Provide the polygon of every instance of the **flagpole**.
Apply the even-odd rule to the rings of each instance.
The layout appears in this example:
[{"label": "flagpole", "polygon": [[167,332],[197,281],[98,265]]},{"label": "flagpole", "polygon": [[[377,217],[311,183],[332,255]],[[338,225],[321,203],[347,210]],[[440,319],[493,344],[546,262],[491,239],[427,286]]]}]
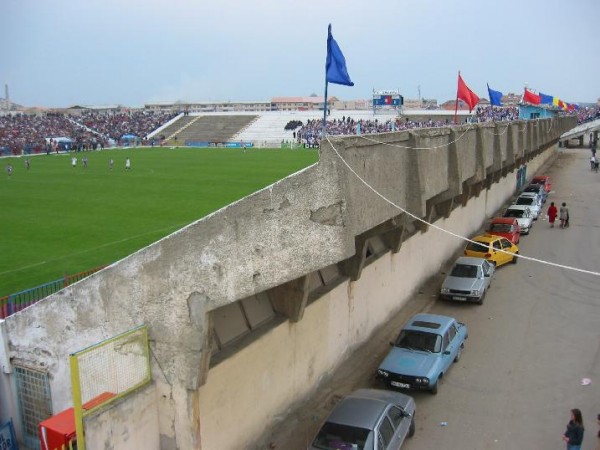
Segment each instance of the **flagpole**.
[{"label": "flagpole", "polygon": [[326,75],[324,98],[323,110],[324,110],[323,116],[323,120],[321,138],[325,138],[326,130],[326,122],[327,106],[328,86],[327,77]]},{"label": "flagpole", "polygon": [[[457,118],[458,100],[458,88],[457,91],[455,105],[455,114],[454,118],[455,126],[458,122],[457,123]],[[460,72],[459,70],[458,75],[460,78]]]}]

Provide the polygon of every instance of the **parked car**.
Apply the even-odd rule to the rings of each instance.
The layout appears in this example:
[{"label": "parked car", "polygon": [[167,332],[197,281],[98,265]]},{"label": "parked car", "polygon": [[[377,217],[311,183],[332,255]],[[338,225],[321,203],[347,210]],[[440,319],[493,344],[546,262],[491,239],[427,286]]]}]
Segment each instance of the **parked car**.
[{"label": "parked car", "polygon": [[521,228],[516,218],[512,217],[497,217],[492,219],[486,230],[486,233],[504,237],[513,243],[518,244],[520,240]]},{"label": "parked car", "polygon": [[542,211],[542,203],[541,199],[537,194],[533,193],[523,193],[516,199],[515,204],[518,205],[524,205],[529,207],[533,219],[537,220]]},{"label": "parked car", "polygon": [[432,314],[417,314],[410,319],[400,332],[395,342],[390,342],[392,348],[377,370],[377,377],[390,387],[402,389],[428,390],[433,394],[437,394],[439,381],[449,369],[453,361],[456,362],[460,359],[468,333],[466,325],[451,317]]},{"label": "parked car", "polygon": [[496,266],[500,266],[509,262],[517,263],[519,250],[517,246],[504,237],[487,234],[472,238],[472,242],[468,242],[464,251],[465,256],[484,258]]},{"label": "parked car", "polygon": [[530,184],[523,189],[523,193],[528,192],[533,192],[537,194],[541,197],[543,203],[545,203],[547,198],[548,194],[545,190],[543,185],[539,184]]},{"label": "parked car", "polygon": [[521,234],[529,234],[530,231],[533,225],[533,219],[532,215],[528,206],[524,205],[510,205],[507,209],[503,215],[503,217],[516,218],[521,228]]},{"label": "parked car", "polygon": [[464,301],[473,301],[479,304],[482,304],[492,279],[495,270],[493,265],[483,258],[463,257],[459,257],[455,262],[450,272],[446,277],[441,287],[440,298],[444,300]]},{"label": "parked car", "polygon": [[550,177],[545,175],[538,175],[540,176],[536,176],[531,180],[530,184],[539,184],[543,186],[546,193],[550,193],[552,188],[552,185],[550,181]]},{"label": "parked car", "polygon": [[415,431],[415,414],[416,406],[413,398],[399,392],[375,389],[359,389],[341,400],[326,419],[311,445],[310,449],[341,450],[362,449],[366,450],[385,449],[399,449],[407,436],[411,437]]}]

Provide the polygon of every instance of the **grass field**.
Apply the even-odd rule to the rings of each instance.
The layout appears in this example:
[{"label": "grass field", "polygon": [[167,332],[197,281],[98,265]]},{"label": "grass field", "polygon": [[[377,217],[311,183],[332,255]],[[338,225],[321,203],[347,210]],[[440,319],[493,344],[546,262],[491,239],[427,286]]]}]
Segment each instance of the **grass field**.
[{"label": "grass field", "polygon": [[[2,231],[0,242],[0,297],[61,278],[65,274],[73,274],[116,261],[182,227],[317,161],[317,150],[298,150],[236,149],[143,148],[139,149],[119,149],[63,155],[43,155],[30,157],[31,167],[27,172],[24,158],[5,158],[0,161],[2,168],[0,179],[0,216]],[[131,171],[125,171],[125,157],[131,158]],[[7,175],[5,168],[9,161],[13,167],[12,177]],[[77,168],[70,166],[73,154],[78,157]],[[82,156],[88,157],[88,169],[82,168]],[[114,158],[114,168],[109,171],[109,161]]]}]

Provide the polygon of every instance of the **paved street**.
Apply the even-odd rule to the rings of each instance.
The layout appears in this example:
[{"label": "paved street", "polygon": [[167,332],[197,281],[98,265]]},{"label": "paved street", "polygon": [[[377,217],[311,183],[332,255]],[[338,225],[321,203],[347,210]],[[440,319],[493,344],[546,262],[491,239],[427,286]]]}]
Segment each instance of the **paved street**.
[{"label": "paved street", "polygon": [[[358,387],[381,387],[373,378],[376,367],[386,354],[400,327],[412,314],[424,310],[453,316],[468,325],[470,334],[462,359],[454,365],[440,384],[438,395],[412,392],[417,404],[417,433],[402,448],[408,450],[457,449],[564,449],[561,436],[570,417],[570,408],[581,408],[586,429],[583,450],[595,449],[597,432],[596,417],[600,408],[600,277],[521,259],[517,265],[509,264],[499,268],[483,305],[446,303],[434,300],[444,275],[431,279],[398,315],[333,375],[332,380],[320,388],[314,397],[294,411],[285,426],[278,427],[261,447],[290,450],[305,449],[320,423],[338,398]],[[558,205],[565,201],[570,208],[571,225],[569,229],[551,228],[541,216],[528,236],[521,237],[520,254],[593,271],[600,271],[600,175],[589,170],[589,152],[585,149],[563,150],[556,160],[543,173],[551,176],[553,190],[544,209],[553,201]],[[584,378],[591,379],[591,385],[581,385]]]}]

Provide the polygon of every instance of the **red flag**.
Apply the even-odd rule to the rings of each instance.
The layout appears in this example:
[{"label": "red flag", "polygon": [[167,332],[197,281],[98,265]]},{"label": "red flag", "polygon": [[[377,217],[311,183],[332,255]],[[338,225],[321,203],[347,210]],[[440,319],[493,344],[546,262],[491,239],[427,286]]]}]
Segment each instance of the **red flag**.
[{"label": "red flag", "polygon": [[479,101],[479,97],[475,93],[469,89],[463,80],[459,72],[458,78],[458,82],[457,99],[463,100],[469,107],[469,113],[476,106]]},{"label": "red flag", "polygon": [[524,92],[523,101],[533,104],[537,105],[541,103],[541,96],[533,93],[528,90],[525,88]]}]

